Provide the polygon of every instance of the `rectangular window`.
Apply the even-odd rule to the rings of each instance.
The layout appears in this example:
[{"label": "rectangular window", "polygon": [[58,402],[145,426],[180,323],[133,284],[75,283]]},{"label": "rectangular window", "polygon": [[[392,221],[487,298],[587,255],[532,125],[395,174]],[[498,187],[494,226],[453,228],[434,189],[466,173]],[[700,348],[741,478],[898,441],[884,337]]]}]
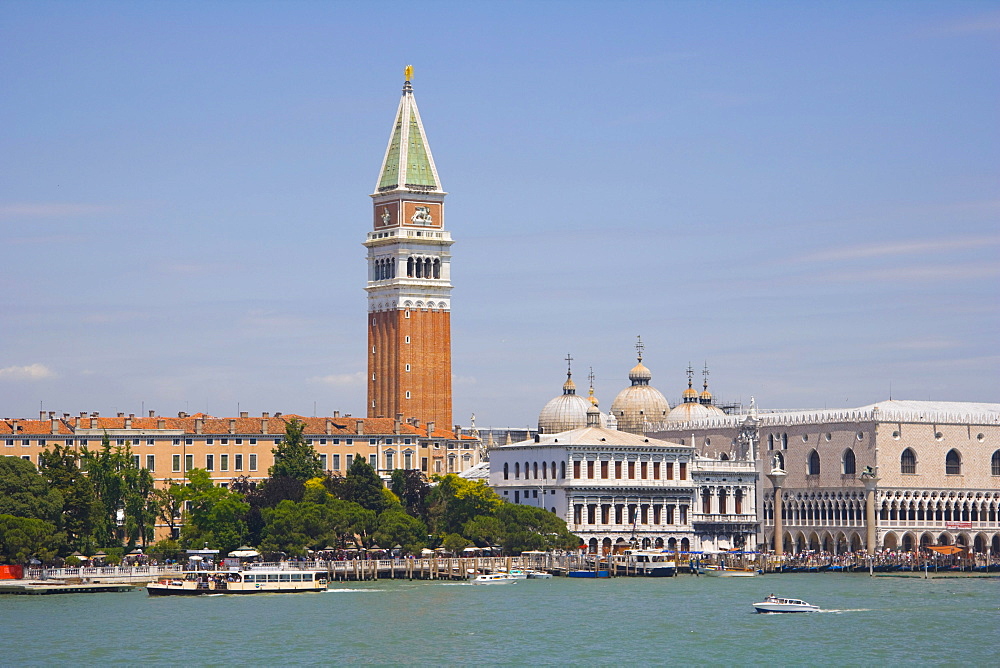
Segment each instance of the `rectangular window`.
[{"label": "rectangular window", "polygon": [[205,467],[206,471],[214,471],[214,454],[206,454]]},{"label": "rectangular window", "polygon": [[23,439],[22,442],[22,446],[29,446],[30,444],[30,440],[26,439]]},{"label": "rectangular window", "polygon": [[666,480],[674,480],[674,466],[672,462],[668,462],[666,465]]},{"label": "rectangular window", "polygon": [[234,471],[243,471],[243,454],[234,454]]},{"label": "rectangular window", "polygon": [[155,471],[155,455],[151,454],[146,454],[146,469],[150,471]]},{"label": "rectangular window", "polygon": [[587,463],[587,479],[594,479],[594,462],[590,459]]},{"label": "rectangular window", "polygon": [[321,439],[320,440],[320,445],[326,445],[327,443],[327,439],[323,438]]},{"label": "rectangular window", "polygon": [[320,454],[319,456],[321,467],[322,470],[326,471],[327,469],[327,455],[325,454]]},{"label": "rectangular window", "polygon": [[622,461],[615,461],[614,467],[615,473],[615,479],[622,479]]},{"label": "rectangular window", "polygon": [[372,445],[376,445],[377,443],[377,439],[372,438],[370,439],[369,440],[369,444]]},{"label": "rectangular window", "polygon": [[340,454],[334,454],[333,457],[333,470],[335,470],[339,471],[340,469]]},{"label": "rectangular window", "polygon": [[5,445],[8,446],[13,446],[14,444],[14,439],[6,439]]},{"label": "rectangular window", "polygon": [[220,471],[229,471],[229,454],[220,454]]},{"label": "rectangular window", "polygon": [[149,439],[147,439],[147,445],[150,446],[154,446],[155,444],[155,440],[151,438]]},{"label": "rectangular window", "polygon": [[421,471],[426,472],[428,471],[428,458],[426,457],[422,457],[421,460]]},{"label": "rectangular window", "polygon": [[628,461],[628,479],[635,479],[635,461]]},{"label": "rectangular window", "polygon": [[250,438],[249,441],[250,445],[256,445],[257,443],[257,439],[255,438]]},{"label": "rectangular window", "polygon": [[73,445],[73,439],[66,439],[65,442],[65,444],[70,446]]},{"label": "rectangular window", "polygon": [[193,454],[185,454],[185,471],[189,471],[194,468],[193,459]]},{"label": "rectangular window", "polygon": [[348,469],[352,466],[353,462],[354,455],[352,454],[347,454],[346,457],[346,465]]},{"label": "rectangular window", "polygon": [[388,445],[393,445],[393,443],[394,443],[392,438],[386,438],[385,440],[385,444]]},{"label": "rectangular window", "polygon": [[412,453],[404,453],[404,469],[412,469]]},{"label": "rectangular window", "polygon": [[640,475],[641,479],[647,479],[647,475],[648,463],[644,461],[640,463]]},{"label": "rectangular window", "polygon": [[679,464],[679,480],[687,480],[687,465],[684,461]]},{"label": "rectangular window", "polygon": [[573,462],[573,475],[574,479],[581,479],[581,464],[579,460]]},{"label": "rectangular window", "polygon": [[345,445],[353,445],[353,439],[346,439],[345,443],[347,444]]},{"label": "rectangular window", "polygon": [[340,443],[340,439],[334,438],[336,439],[332,439],[332,444],[335,445],[339,445]]},{"label": "rectangular window", "polygon": [[189,438],[185,439],[185,444],[188,445],[192,445],[193,443],[193,439]]},{"label": "rectangular window", "polygon": [[227,445],[229,444],[229,440],[225,438],[221,439],[220,440],[220,444],[223,445]]},{"label": "rectangular window", "polygon": [[214,443],[214,439],[212,438],[207,438],[205,442],[207,446],[208,445],[213,445]]},{"label": "rectangular window", "polygon": [[660,462],[653,462],[653,479],[660,479]]},{"label": "rectangular window", "polygon": [[132,454],[132,462],[133,468],[137,469],[140,468],[140,455],[136,454]]},{"label": "rectangular window", "polygon": [[372,467],[374,469],[378,468],[377,467],[377,455],[375,454],[370,454],[369,457],[369,463]]},{"label": "rectangular window", "polygon": [[605,461],[601,461],[601,479],[607,479],[609,471],[608,461],[604,460]]},{"label": "rectangular window", "polygon": [[172,445],[177,446],[179,446],[181,443],[181,439],[177,438],[174,438],[172,441]]},{"label": "rectangular window", "polygon": [[180,472],[181,464],[181,456],[178,454],[174,454],[172,457],[172,472]]},{"label": "rectangular window", "polygon": [[236,438],[234,443],[238,445],[243,444],[243,439],[241,438]]},{"label": "rectangular window", "polygon": [[249,471],[257,471],[257,455],[252,453],[249,456]]}]

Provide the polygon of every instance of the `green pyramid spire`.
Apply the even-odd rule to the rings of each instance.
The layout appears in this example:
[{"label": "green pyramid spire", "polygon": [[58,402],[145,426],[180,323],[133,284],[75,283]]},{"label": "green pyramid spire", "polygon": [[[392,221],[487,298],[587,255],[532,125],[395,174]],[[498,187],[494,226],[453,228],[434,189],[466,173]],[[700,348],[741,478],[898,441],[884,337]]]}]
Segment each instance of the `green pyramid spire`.
[{"label": "green pyramid spire", "polygon": [[411,189],[440,191],[440,185],[432,155],[422,125],[410,82],[408,79],[404,86],[392,133],[382,166],[376,191],[381,192],[398,189]]}]

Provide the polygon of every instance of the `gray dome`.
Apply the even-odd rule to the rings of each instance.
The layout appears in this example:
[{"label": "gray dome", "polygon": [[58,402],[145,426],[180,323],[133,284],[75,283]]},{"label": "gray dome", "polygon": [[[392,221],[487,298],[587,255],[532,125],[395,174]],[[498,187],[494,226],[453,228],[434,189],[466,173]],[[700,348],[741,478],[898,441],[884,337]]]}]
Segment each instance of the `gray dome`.
[{"label": "gray dome", "polygon": [[641,435],[648,429],[655,429],[664,423],[670,410],[669,404],[663,394],[649,384],[652,376],[650,370],[642,364],[641,354],[637,365],[629,371],[630,386],[621,391],[612,403],[611,413],[616,419],[619,430]]}]

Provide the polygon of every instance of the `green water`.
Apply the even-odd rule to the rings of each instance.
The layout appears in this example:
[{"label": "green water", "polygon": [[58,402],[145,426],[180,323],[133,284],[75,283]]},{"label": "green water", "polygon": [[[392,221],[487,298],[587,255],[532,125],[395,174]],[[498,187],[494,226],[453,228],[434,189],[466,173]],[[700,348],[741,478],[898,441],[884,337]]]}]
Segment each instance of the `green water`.
[{"label": "green water", "polygon": [[[528,580],[500,586],[474,586],[463,583],[389,581],[337,584],[323,594],[149,598],[142,589],[131,593],[0,597],[0,665],[192,664],[199,665],[372,664],[735,664],[949,664],[996,665],[1000,659],[1000,578],[907,579],[838,574],[799,574],[724,579],[686,576],[667,579],[620,578],[611,580]],[[824,608],[821,614],[757,615],[749,604],[770,593],[801,598]]]}]

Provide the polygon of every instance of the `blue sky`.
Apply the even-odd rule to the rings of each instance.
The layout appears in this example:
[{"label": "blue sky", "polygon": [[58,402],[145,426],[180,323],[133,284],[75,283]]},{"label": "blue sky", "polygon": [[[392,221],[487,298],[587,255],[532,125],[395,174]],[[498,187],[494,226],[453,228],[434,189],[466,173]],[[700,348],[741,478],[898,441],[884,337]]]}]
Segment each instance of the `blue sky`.
[{"label": "blue sky", "polygon": [[691,2],[621,3],[7,2],[0,4],[0,230],[4,259],[0,282],[0,414],[31,417],[37,410],[232,414],[365,412],[365,234],[370,224],[370,199],[397,105],[404,64],[414,64],[416,95],[447,198],[447,225],[453,235],[453,356],[456,423],[490,426],[534,424],[543,404],[561,390],[568,351],[581,387],[591,366],[604,410],[626,384],[640,334],[653,382],[673,403],[685,387],[685,366],[709,364],[711,387],[719,399],[786,408],[859,406],[889,397],[1000,402],[1000,112],[1000,2]]}]

